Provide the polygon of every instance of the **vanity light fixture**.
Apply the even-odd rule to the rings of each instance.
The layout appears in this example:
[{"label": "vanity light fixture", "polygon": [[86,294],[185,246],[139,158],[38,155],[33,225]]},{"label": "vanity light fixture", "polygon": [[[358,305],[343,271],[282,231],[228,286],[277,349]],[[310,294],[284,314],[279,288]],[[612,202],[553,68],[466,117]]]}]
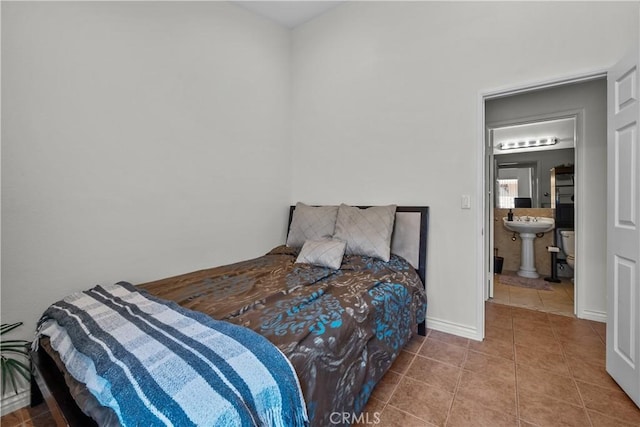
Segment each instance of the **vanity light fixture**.
[{"label": "vanity light fixture", "polygon": [[543,138],[531,140],[515,141],[504,142],[499,144],[498,148],[501,150],[505,150],[527,148],[531,148],[543,146],[548,146],[557,144],[559,138],[553,137],[546,137],[548,138]]}]

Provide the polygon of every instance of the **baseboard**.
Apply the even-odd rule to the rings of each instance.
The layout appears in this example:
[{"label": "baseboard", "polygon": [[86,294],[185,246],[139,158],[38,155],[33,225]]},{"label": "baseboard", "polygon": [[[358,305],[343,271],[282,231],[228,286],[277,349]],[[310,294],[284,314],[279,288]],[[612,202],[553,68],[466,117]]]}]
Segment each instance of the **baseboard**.
[{"label": "baseboard", "polygon": [[590,310],[582,310],[577,316],[578,318],[590,320],[598,322],[606,323],[607,319],[607,313],[602,311]]},{"label": "baseboard", "polygon": [[431,317],[427,317],[427,328],[443,332],[478,341],[482,341],[483,337],[483,333],[476,328],[447,321]]},{"label": "baseboard", "polygon": [[30,402],[30,390],[26,389],[16,394],[11,394],[4,397],[0,400],[0,412],[2,416],[22,408],[29,406]]}]

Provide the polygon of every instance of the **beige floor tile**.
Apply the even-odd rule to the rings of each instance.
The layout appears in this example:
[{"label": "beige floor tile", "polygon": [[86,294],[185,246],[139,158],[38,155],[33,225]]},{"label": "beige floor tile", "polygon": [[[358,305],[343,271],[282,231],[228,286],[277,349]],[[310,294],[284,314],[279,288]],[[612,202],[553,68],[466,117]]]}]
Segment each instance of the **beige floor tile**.
[{"label": "beige floor tile", "polygon": [[462,369],[493,377],[495,377],[505,381],[513,382],[515,379],[515,364],[513,360],[501,358],[496,356],[492,356],[470,350],[465,363]]},{"label": "beige floor tile", "polygon": [[482,341],[471,341],[469,345],[469,349],[478,352],[486,354],[505,358],[513,360],[514,356],[514,347],[511,343],[500,340],[490,338],[486,338]]},{"label": "beige floor tile", "polygon": [[533,393],[538,394],[542,394],[559,401],[563,401],[577,406],[581,406],[582,402],[575,383],[572,377],[568,376],[564,376],[547,370],[529,367],[524,365],[520,365],[516,367],[517,375],[517,388],[520,397]]},{"label": "beige floor tile", "polygon": [[56,427],[57,425],[50,412],[46,412],[41,414],[37,416],[25,421],[22,425],[22,427]]},{"label": "beige floor tile", "polygon": [[419,351],[426,339],[427,338],[416,334],[411,339],[405,346],[403,350],[413,353],[418,353]]},{"label": "beige floor tile", "polygon": [[470,341],[469,339],[446,333],[438,331],[433,331],[429,334],[428,338],[440,341],[445,343],[459,346],[464,347],[468,347]]},{"label": "beige floor tile", "polygon": [[431,359],[420,356],[416,356],[413,362],[407,371],[405,376],[417,380],[421,381],[432,386],[446,391],[450,393],[454,392],[461,372],[461,368]]},{"label": "beige floor tile", "polygon": [[567,359],[581,360],[593,363],[603,365],[605,364],[606,348],[604,343],[596,343],[586,346],[582,344],[573,342],[562,342],[561,345]]},{"label": "beige floor tile", "polygon": [[453,394],[436,387],[430,386],[420,381],[405,377],[401,381],[382,414],[384,416],[390,405],[423,420],[439,426],[443,425],[447,417],[450,406],[453,399]]},{"label": "beige floor tile", "polygon": [[619,419],[609,417],[592,410],[586,410],[593,426],[594,427],[636,427],[640,424],[636,423],[627,422]]},{"label": "beige floor tile", "polygon": [[515,330],[515,344],[518,345],[540,349],[549,352],[561,352],[560,342],[552,335],[550,335],[533,332]]},{"label": "beige floor tile", "polygon": [[511,309],[508,305],[498,304],[487,302],[485,304],[485,311],[487,315],[494,314],[499,314],[511,316]]},{"label": "beige floor tile", "polygon": [[513,330],[513,325],[512,318],[510,314],[487,314],[485,317],[486,330],[497,328],[504,329]]},{"label": "beige floor tile", "polygon": [[606,343],[606,323],[600,322],[591,321],[590,323],[592,327],[594,330],[602,340]]},{"label": "beige floor tile", "polygon": [[578,387],[586,408],[593,410],[610,417],[620,419],[640,426],[640,410],[623,391],[598,386],[577,381]]},{"label": "beige floor tile", "polygon": [[433,339],[428,337],[425,344],[420,351],[419,355],[426,357],[456,366],[462,366],[467,352],[467,348]]},{"label": "beige floor tile", "polygon": [[514,304],[518,306],[530,308],[542,308],[544,305],[542,301],[539,297],[537,293],[531,294],[526,294],[510,292],[509,300],[510,304]]},{"label": "beige floor tile", "polygon": [[600,363],[592,363],[588,361],[577,359],[568,359],[567,363],[572,374],[576,380],[595,385],[616,390],[619,390],[619,386],[606,371],[605,366]]},{"label": "beige floor tile", "polygon": [[457,396],[454,401],[447,423],[447,427],[466,427],[470,426],[485,427],[517,427],[519,423],[513,414],[498,412],[478,404],[475,400],[465,399]]},{"label": "beige floor tile", "polygon": [[389,370],[400,374],[404,374],[409,367],[415,356],[415,354],[402,350],[390,368]]},{"label": "beige floor tile", "polygon": [[385,403],[388,401],[396,387],[402,377],[402,375],[393,371],[388,371],[384,376],[378,383],[374,389],[372,397],[380,401]]},{"label": "beige floor tile", "polygon": [[554,336],[552,328],[550,323],[546,320],[519,318],[513,318],[513,327],[515,332],[520,332],[542,334],[552,336]]},{"label": "beige floor tile", "polygon": [[513,343],[514,335],[513,330],[497,328],[493,328],[485,330],[485,337],[492,339],[505,341],[507,343]]},{"label": "beige floor tile", "polygon": [[387,406],[382,412],[377,423],[372,419],[369,424],[363,424],[366,425],[375,425],[389,427],[424,427],[428,425],[425,421],[418,418],[406,412],[400,410],[392,406]]},{"label": "beige floor tile", "polygon": [[356,422],[353,423],[353,427],[363,427],[368,425],[375,424],[375,420],[380,420],[383,410],[385,406],[385,403],[373,397],[371,397],[362,412],[362,414],[359,419],[355,420]]},{"label": "beige floor tile", "polygon": [[467,371],[463,371],[460,383],[456,395],[462,398],[472,400],[483,406],[498,412],[507,413],[511,415],[516,415],[516,397],[515,382],[509,381],[505,381],[495,377],[487,376],[478,373]]},{"label": "beige floor tile", "polygon": [[595,342],[598,343],[602,341],[598,333],[588,324],[582,323],[573,324],[555,325],[552,327],[554,334],[560,341],[579,342],[588,345]]},{"label": "beige floor tile", "polygon": [[[494,284],[494,301],[514,307],[533,310],[540,312],[553,312],[565,316],[573,316],[573,285],[564,281],[560,284],[550,283],[552,290],[540,290],[530,289],[513,286],[501,285],[497,287],[497,292]],[[509,298],[505,298],[504,292],[504,288],[508,288]]]},{"label": "beige floor tile", "polygon": [[560,375],[571,376],[571,371],[561,351],[549,351],[533,347],[529,347],[520,345],[516,345],[515,356],[516,364],[539,369],[543,369]]},{"label": "beige floor tile", "polygon": [[537,320],[543,322],[548,322],[548,317],[546,313],[529,309],[517,308],[512,308],[512,315],[514,319],[520,319]]},{"label": "beige floor tile", "polygon": [[17,426],[22,424],[23,420],[20,409],[18,410],[5,415],[0,418],[0,425],[3,427],[12,427]]},{"label": "beige floor tile", "polygon": [[555,427],[559,426],[576,427],[584,427],[589,425],[589,421],[585,409],[582,407],[554,399],[545,395],[533,393],[528,393],[523,395],[519,395],[518,403],[520,420],[528,422],[540,427]]}]

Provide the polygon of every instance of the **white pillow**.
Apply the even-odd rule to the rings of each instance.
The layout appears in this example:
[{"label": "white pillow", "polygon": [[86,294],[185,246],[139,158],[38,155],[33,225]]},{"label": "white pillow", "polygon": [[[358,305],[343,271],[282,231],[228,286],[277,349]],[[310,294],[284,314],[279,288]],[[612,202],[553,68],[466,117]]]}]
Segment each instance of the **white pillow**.
[{"label": "white pillow", "polygon": [[339,207],[336,224],[334,238],[347,242],[346,254],[370,256],[388,262],[391,254],[391,239],[395,218],[396,205],[376,206],[363,209],[343,204]]},{"label": "white pillow", "polygon": [[335,239],[322,239],[320,240],[307,240],[304,244],[296,260],[296,263],[301,263],[310,264],[323,267],[327,267],[336,270],[340,268],[345,251],[346,246],[346,242]]},{"label": "white pillow", "polygon": [[315,207],[306,205],[298,201],[294,210],[287,240],[286,245],[290,247],[302,247],[307,240],[316,240],[324,238],[330,238],[334,233],[338,210],[338,206],[323,206]]}]

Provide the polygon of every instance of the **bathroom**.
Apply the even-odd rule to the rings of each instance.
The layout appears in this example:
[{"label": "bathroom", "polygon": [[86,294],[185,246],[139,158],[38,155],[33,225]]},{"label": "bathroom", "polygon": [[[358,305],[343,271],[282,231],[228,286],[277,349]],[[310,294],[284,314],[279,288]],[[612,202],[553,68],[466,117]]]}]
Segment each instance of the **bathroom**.
[{"label": "bathroom", "polygon": [[[603,283],[595,273],[600,261],[581,265],[578,259],[604,259],[602,246],[584,243],[598,239],[606,219],[606,192],[604,176],[606,169],[606,83],[603,78],[524,93],[487,101],[485,105],[487,132],[493,148],[487,156],[487,167],[490,171],[493,188],[488,189],[487,205],[491,212],[492,233],[487,237],[487,245],[494,250],[493,273],[502,272],[492,276],[487,293],[493,302],[567,315],[599,319],[601,310],[586,309],[586,305],[598,308],[606,303]],[[534,235],[532,251],[525,248],[525,254],[533,253],[533,275],[523,270],[522,246],[524,242],[520,233],[509,229],[503,221],[511,212],[516,224],[519,219],[535,221],[542,218],[554,218],[553,229]],[[512,283],[508,275],[517,276],[515,281],[528,283]],[[558,248],[556,253],[549,252],[548,247]],[[527,277],[518,277],[518,270]],[[575,231],[590,230],[584,234]]]},{"label": "bathroom", "polygon": [[[494,252],[502,267],[495,269],[494,292],[494,302],[506,302],[513,305],[566,314],[573,314],[573,269],[567,261],[568,256],[573,257],[574,251],[569,249],[568,242],[562,238],[562,231],[574,231],[574,203],[575,117],[547,120],[521,125],[497,128],[493,130],[495,179],[494,236]],[[521,234],[504,226],[502,218],[513,221],[536,222],[542,224],[543,218],[553,218],[554,229],[532,235],[533,243],[533,262],[529,269],[524,266],[526,262],[522,256],[524,239]],[[506,148],[512,141],[536,141],[532,147]],[[557,247],[558,251],[552,256],[547,247]]]}]

